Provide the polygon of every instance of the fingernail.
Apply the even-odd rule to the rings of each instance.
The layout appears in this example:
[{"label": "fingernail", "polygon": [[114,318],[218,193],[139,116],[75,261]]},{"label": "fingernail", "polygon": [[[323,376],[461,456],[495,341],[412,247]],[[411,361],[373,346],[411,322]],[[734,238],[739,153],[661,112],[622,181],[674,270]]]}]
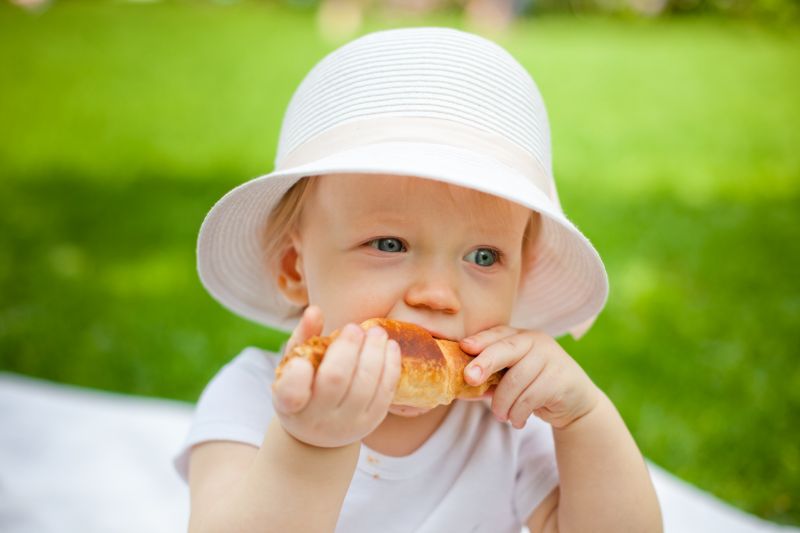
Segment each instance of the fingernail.
[{"label": "fingernail", "polygon": [[399,345],[396,340],[390,339],[388,342],[388,348],[391,352],[399,355],[400,353],[400,349]]},{"label": "fingernail", "polygon": [[348,323],[345,327],[343,331],[344,336],[350,340],[359,340],[362,332],[361,328],[354,324]]},{"label": "fingernail", "polygon": [[386,336],[386,334],[382,327],[374,326],[367,331],[367,335],[371,337],[382,337]]},{"label": "fingernail", "polygon": [[474,381],[480,381],[482,374],[482,369],[477,365],[471,365],[467,370],[468,376]]}]

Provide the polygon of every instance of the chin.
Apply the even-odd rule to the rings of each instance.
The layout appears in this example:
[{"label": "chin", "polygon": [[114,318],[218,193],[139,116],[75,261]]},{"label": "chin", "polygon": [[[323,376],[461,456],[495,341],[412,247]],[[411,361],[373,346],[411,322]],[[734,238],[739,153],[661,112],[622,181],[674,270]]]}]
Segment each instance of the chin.
[{"label": "chin", "polygon": [[404,405],[392,404],[389,409],[389,413],[399,416],[404,417],[415,417],[423,414],[429,412],[432,408],[423,408],[408,406]]}]

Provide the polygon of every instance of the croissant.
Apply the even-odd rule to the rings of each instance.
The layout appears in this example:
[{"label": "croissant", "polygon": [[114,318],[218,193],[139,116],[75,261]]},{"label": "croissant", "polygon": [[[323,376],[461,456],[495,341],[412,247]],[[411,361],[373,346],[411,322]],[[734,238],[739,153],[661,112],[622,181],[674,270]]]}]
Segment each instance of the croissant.
[{"label": "croissant", "polygon": [[[374,318],[365,321],[359,325],[365,330],[375,325],[385,329],[390,339],[397,341],[401,351],[401,373],[392,403],[421,408],[432,408],[441,404],[449,404],[455,399],[465,399],[481,397],[491,386],[498,384],[505,370],[494,373],[485,382],[478,386],[468,385],[464,379],[464,369],[473,357],[462,351],[457,342],[435,338],[425,329],[417,325],[384,318]],[[276,369],[276,380],[280,377],[283,369],[289,360],[298,357],[308,360],[316,370],[319,366],[329,345],[340,334],[338,329],[325,337],[315,336],[286,353]]]}]

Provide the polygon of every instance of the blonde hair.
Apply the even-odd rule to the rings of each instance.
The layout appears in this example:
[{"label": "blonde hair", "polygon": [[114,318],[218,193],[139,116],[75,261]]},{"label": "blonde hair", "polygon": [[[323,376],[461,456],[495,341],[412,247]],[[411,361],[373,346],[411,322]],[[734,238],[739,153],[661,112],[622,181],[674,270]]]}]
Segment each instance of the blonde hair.
[{"label": "blonde hair", "polygon": [[[301,215],[305,202],[317,179],[322,176],[315,175],[302,178],[287,191],[270,214],[265,224],[262,236],[262,261],[273,280],[279,273],[281,260],[286,249],[291,243],[289,234],[298,229]],[[541,214],[532,210],[523,235],[522,250],[523,261],[527,261],[541,231]]]},{"label": "blonde hair", "polygon": [[272,279],[278,277],[281,259],[287,247],[291,244],[290,233],[298,228],[303,207],[314,183],[320,176],[315,175],[302,178],[293,185],[289,189],[279,201],[268,217],[262,233],[262,262]]}]

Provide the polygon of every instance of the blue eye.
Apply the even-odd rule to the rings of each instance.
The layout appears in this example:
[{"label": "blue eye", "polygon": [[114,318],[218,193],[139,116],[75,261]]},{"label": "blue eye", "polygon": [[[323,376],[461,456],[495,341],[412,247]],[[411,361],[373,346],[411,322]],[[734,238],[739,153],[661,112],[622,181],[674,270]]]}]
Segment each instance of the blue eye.
[{"label": "blue eye", "polygon": [[500,258],[500,253],[496,250],[489,248],[478,248],[465,256],[465,259],[472,261],[481,266],[491,266],[497,262]]},{"label": "blue eye", "polygon": [[396,238],[378,238],[380,239],[375,239],[369,242],[369,245],[381,251],[393,253],[393,252],[397,252],[404,251],[404,247],[402,242]]}]

